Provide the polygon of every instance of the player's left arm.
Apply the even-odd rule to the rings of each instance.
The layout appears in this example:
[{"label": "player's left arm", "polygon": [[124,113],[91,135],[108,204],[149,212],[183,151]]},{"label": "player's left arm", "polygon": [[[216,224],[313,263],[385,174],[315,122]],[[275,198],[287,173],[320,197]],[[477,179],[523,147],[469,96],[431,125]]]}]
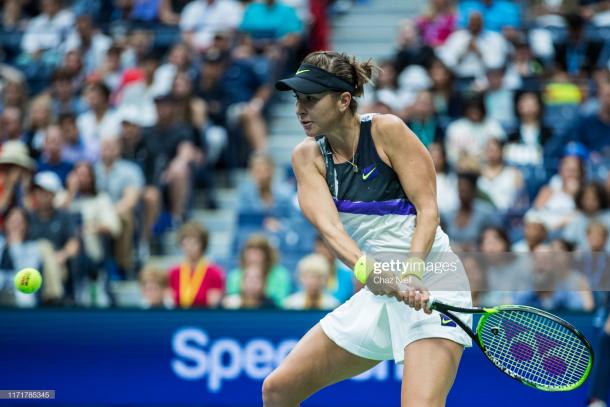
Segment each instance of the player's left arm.
[{"label": "player's left arm", "polygon": [[376,132],[382,148],[399,179],[402,187],[411,203],[415,206],[417,212],[416,219],[416,226],[411,245],[410,252],[421,258],[425,258],[431,249],[439,222],[439,214],[436,196],[436,174],[430,154],[414,133],[398,117],[391,115],[380,115],[375,118]]}]

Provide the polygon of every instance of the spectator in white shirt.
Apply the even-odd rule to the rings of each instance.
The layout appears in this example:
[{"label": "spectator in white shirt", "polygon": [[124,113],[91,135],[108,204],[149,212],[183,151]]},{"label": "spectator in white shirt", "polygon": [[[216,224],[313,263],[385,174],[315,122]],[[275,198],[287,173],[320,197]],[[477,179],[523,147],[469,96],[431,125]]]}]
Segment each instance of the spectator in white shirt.
[{"label": "spectator in white shirt", "polygon": [[97,157],[99,157],[99,146],[102,138],[111,137],[115,137],[120,134],[121,126],[120,120],[114,111],[110,109],[109,103],[110,91],[107,86],[101,83],[94,83],[87,86],[85,90],[85,98],[90,110],[79,115],[77,119],[77,125],[82,141],[85,145],[87,150],[92,152]]},{"label": "spectator in white shirt", "polygon": [[87,75],[91,74],[100,67],[104,63],[106,56],[108,50],[112,44],[112,39],[101,32],[95,26],[91,15],[84,14],[78,17],[76,21],[76,30],[72,31],[65,43],[65,47],[66,51],[75,50],[80,50],[82,54],[84,62],[84,68]]},{"label": "spectator in white shirt", "polygon": [[475,77],[482,77],[488,68],[497,68],[505,65],[509,49],[509,43],[503,38],[501,34],[483,29],[483,18],[479,12],[472,12],[469,16],[467,28],[454,32],[447,40],[443,46],[437,49],[437,56],[459,77],[468,78]]},{"label": "spectator in white shirt", "polygon": [[486,117],[486,110],[481,96],[475,95],[466,101],[464,107],[464,117],[455,121],[449,125],[447,129],[445,142],[448,161],[453,168],[457,168],[458,161],[462,159],[468,158],[472,159],[476,162],[480,162],[484,147],[490,139],[495,138],[502,140],[506,138],[505,132],[501,126],[496,120]]},{"label": "spectator in white shirt", "polygon": [[37,60],[47,51],[56,51],[62,44],[73,29],[74,23],[74,16],[71,10],[61,8],[60,0],[41,0],[41,7],[42,13],[30,20],[22,40],[22,50],[31,58]]},{"label": "spectator in white shirt", "polygon": [[239,4],[233,0],[194,0],[184,8],[181,14],[180,21],[180,29],[183,35],[183,39],[192,49],[204,50],[211,46],[215,33],[236,29],[242,20],[243,10]]}]

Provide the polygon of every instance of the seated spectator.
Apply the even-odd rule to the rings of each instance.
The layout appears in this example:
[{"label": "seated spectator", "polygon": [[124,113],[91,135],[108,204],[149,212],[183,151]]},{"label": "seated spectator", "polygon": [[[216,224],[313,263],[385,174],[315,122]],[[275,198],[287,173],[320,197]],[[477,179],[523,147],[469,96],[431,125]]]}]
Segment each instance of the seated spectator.
[{"label": "seated spectator", "polygon": [[24,206],[26,196],[29,190],[32,176],[35,169],[35,162],[29,155],[26,145],[20,141],[14,141],[10,140],[2,144],[0,152],[0,225],[1,225],[5,215],[13,206]]},{"label": "seated spectator", "polygon": [[530,271],[531,269],[530,259],[525,256],[515,256],[510,253],[511,243],[509,238],[505,231],[500,227],[494,226],[484,228],[480,236],[479,247],[482,255],[481,258],[485,267],[485,279],[487,283],[488,292],[485,294],[484,301],[490,304],[511,304],[514,293],[520,291],[527,290],[531,290],[532,284]]},{"label": "seated spectator", "polygon": [[524,239],[513,244],[512,251],[516,253],[520,253],[533,252],[538,246],[546,241],[548,233],[542,217],[534,210],[529,210],[524,217]]},{"label": "seated spectator", "polygon": [[398,81],[397,72],[393,61],[384,61],[380,63],[380,71],[373,88],[364,101],[364,105],[363,112],[371,111],[383,113],[392,113],[404,119],[407,108],[414,102],[414,93],[408,90],[400,88]]},{"label": "seated spectator", "polygon": [[184,42],[179,42],[172,46],[167,57],[167,61],[163,64],[155,71],[153,88],[157,89],[161,95],[170,93],[176,74],[180,72],[188,75],[191,80],[198,74],[193,60],[196,56],[188,46]]},{"label": "seated spectator", "polygon": [[407,67],[411,65],[418,65],[427,68],[434,57],[434,52],[430,45],[426,44],[418,31],[415,23],[410,20],[403,20],[400,24],[396,41],[396,50],[393,58],[397,76]]},{"label": "seated spectator", "polygon": [[[80,252],[80,246],[77,227],[74,218],[65,210],[55,208],[53,203],[56,195],[62,191],[61,181],[53,172],[40,172],[33,178],[32,209],[27,213],[29,227],[28,232],[28,239],[46,241],[45,245],[52,248],[52,256],[58,268],[58,276],[60,283],[55,288],[54,298],[60,298],[67,301],[69,297],[64,297],[65,283],[75,283],[74,278],[69,278],[68,270],[74,270],[74,265]],[[71,296],[77,293],[67,293]]]},{"label": "seated spectator", "polygon": [[121,109],[119,113],[122,121],[121,144],[122,158],[136,164],[140,169],[144,176],[144,188],[142,193],[142,197],[144,213],[143,212],[138,257],[145,262],[150,253],[150,245],[153,234],[153,228],[161,213],[162,202],[160,186],[156,184],[150,184],[151,180],[149,172],[150,162],[154,159],[153,152],[148,149],[145,139],[143,137],[137,110],[129,105]]},{"label": "seated spectator", "polygon": [[208,244],[208,231],[202,226],[194,221],[183,225],[178,234],[178,241],[181,247],[184,258],[181,264],[169,269],[169,284],[172,290],[175,304],[182,308],[214,308],[219,306],[225,291],[225,274],[221,268],[204,257]]},{"label": "seated spectator", "polygon": [[41,13],[28,22],[21,44],[23,53],[21,57],[21,65],[25,65],[33,62],[42,62],[47,65],[54,65],[60,61],[60,52],[61,46],[67,35],[73,28],[74,24],[74,14],[70,9],[64,8],[60,0],[45,0],[41,2]]},{"label": "seated spectator", "polygon": [[354,292],[354,285],[353,271],[340,262],[332,250],[322,238],[319,234],[315,237],[314,253],[323,256],[327,261],[330,266],[326,288],[327,292],[335,297],[340,304],[348,300]]},{"label": "seated spectator", "polygon": [[55,173],[60,178],[62,185],[66,185],[66,181],[69,173],[72,171],[73,165],[62,158],[63,146],[62,129],[56,125],[50,125],[46,131],[42,152],[37,164],[37,172],[50,171]]},{"label": "seated spectator", "polygon": [[443,45],[452,32],[455,30],[457,21],[455,9],[452,0],[429,0],[426,12],[418,18],[416,22],[419,34],[425,44],[432,47],[437,47]]},{"label": "seated spectator", "polygon": [[446,158],[446,154],[442,142],[434,142],[428,147],[434,164],[436,173],[437,195],[437,202],[440,214],[444,218],[447,214],[456,210],[459,204],[457,175],[449,168]]},{"label": "seated spectator", "polygon": [[605,296],[606,292],[610,286],[610,255],[607,250],[609,233],[610,228],[605,224],[594,220],[588,226],[586,232],[586,248],[581,251],[578,255],[577,269],[582,271],[590,286],[594,289],[593,296],[596,307],[603,307],[605,302]]},{"label": "seated spectator", "polygon": [[533,208],[541,217],[546,227],[549,232],[554,232],[559,230],[566,226],[574,217],[576,208],[575,201],[575,197],[582,185],[585,176],[584,171],[584,163],[579,157],[567,155],[561,161],[559,174],[553,176],[547,185],[542,188],[534,201]]},{"label": "seated spectator", "polygon": [[458,11],[458,24],[460,28],[465,28],[468,22],[468,18],[473,12],[477,12],[481,14],[485,23],[483,28],[503,34],[509,39],[514,37],[514,33],[521,28],[521,12],[519,3],[509,0],[468,0],[459,2]]},{"label": "seated spectator", "polygon": [[[84,65],[84,71],[87,76],[94,72],[103,64],[106,54],[112,43],[112,39],[101,32],[94,22],[92,14],[82,14],[77,17],[75,28],[66,39],[64,45],[66,51],[77,50],[81,53]],[[140,3],[136,1],[136,5]]]},{"label": "seated spectator", "polygon": [[337,299],[325,291],[330,267],[327,261],[323,256],[316,254],[312,254],[300,260],[298,266],[299,279],[302,287],[302,289],[286,298],[283,303],[283,308],[295,310],[314,309],[330,310],[336,308],[340,304]]},{"label": "seated spectator", "polygon": [[102,139],[106,137],[116,137],[120,131],[120,122],[115,112],[110,107],[109,103],[110,91],[107,86],[98,82],[88,85],[85,91],[85,97],[89,110],[79,115],[77,119],[77,126],[81,139],[87,150],[92,152],[96,158],[99,157],[99,146]]},{"label": "seated spectator", "polygon": [[576,195],[575,199],[577,211],[574,217],[566,226],[563,231],[562,236],[564,239],[573,244],[580,250],[588,250],[587,232],[589,225],[593,222],[599,222],[610,228],[610,213],[609,209],[608,196],[603,186],[598,183],[590,183],[581,188]]},{"label": "seated spectator", "polygon": [[477,197],[477,181],[478,175],[474,173],[460,173],[458,176],[458,185],[459,207],[450,213],[445,217],[444,228],[454,244],[459,248],[465,251],[474,250],[479,237],[484,229],[489,226],[494,226],[498,225],[500,221],[494,208],[491,204]]},{"label": "seated spectator", "polygon": [[459,78],[474,78],[483,76],[487,69],[504,66],[508,57],[509,45],[502,35],[493,31],[485,30],[483,26],[483,17],[478,11],[469,13],[467,28],[455,31],[441,47],[437,48],[437,55]]},{"label": "seated spectator", "polygon": [[265,291],[265,295],[272,300],[276,305],[280,306],[285,298],[289,295],[292,289],[291,276],[288,270],[277,262],[277,251],[271,245],[267,237],[263,235],[252,235],[246,242],[240,252],[240,267],[231,271],[228,275],[227,280],[227,295],[239,294],[243,278],[243,270],[252,266],[258,266],[264,270]]},{"label": "seated spectator", "polygon": [[115,12],[117,12],[119,18],[125,21],[141,23],[153,23],[158,20],[159,0],[140,0],[136,1],[132,0],[120,0],[115,2]]},{"label": "seated spectator", "polygon": [[265,221],[270,230],[276,230],[281,226],[278,218],[286,217],[290,215],[292,195],[287,188],[283,188],[274,181],[275,165],[271,157],[265,153],[255,153],[250,157],[249,164],[249,178],[240,184],[238,191],[238,210],[245,213],[252,212],[264,212],[268,217]]},{"label": "seated spectator", "polygon": [[239,26],[240,31],[250,36],[254,41],[258,48],[265,43],[278,44],[285,48],[297,48],[301,43],[304,32],[303,23],[299,18],[294,7],[280,0],[267,0],[264,2],[251,2],[245,8],[242,20]]},{"label": "seated spectator", "polygon": [[409,110],[407,124],[425,146],[429,148],[433,142],[441,142],[444,138],[444,130],[436,114],[434,107],[434,101],[432,93],[427,90],[419,92],[413,104]]},{"label": "seated spectator", "polygon": [[122,83],[124,71],[121,59],[123,51],[123,48],[117,45],[112,45],[107,51],[101,64],[97,66],[95,71],[90,76],[89,80],[96,82],[101,82],[108,87],[112,94],[118,91]]},{"label": "seated spectator", "polygon": [[120,234],[114,243],[114,255],[123,272],[131,276],[133,269],[133,249],[135,225],[136,208],[140,200],[144,183],[143,175],[139,167],[135,164],[120,158],[120,142],[118,138],[111,137],[102,140],[101,149],[101,160],[94,165],[97,190],[108,194],[121,221]]},{"label": "seated spectator", "polygon": [[517,169],[511,166],[505,164],[503,156],[503,142],[497,139],[491,139],[487,143],[485,155],[486,159],[481,171],[481,175],[478,180],[478,189],[489,196],[491,200],[500,213],[504,214],[518,206],[525,207],[528,202],[518,202],[519,199],[524,197],[524,181],[522,173]]},{"label": "seated spectator", "polygon": [[56,199],[60,206],[79,216],[82,223],[81,232],[84,254],[95,264],[94,268],[102,268],[104,261],[112,256],[109,243],[110,239],[118,237],[121,231],[121,221],[110,197],[107,193],[98,191],[93,166],[87,162],[82,162],[77,164],[68,177],[67,192]]},{"label": "seated spectator", "polygon": [[159,18],[162,23],[169,26],[177,26],[180,22],[180,18],[181,14],[184,9],[192,0],[160,0],[159,9]]},{"label": "seated spectator", "polygon": [[164,86],[155,82],[155,73],[159,65],[159,56],[154,52],[150,52],[140,58],[138,62],[138,67],[133,70],[132,75],[141,79],[132,81],[123,88],[120,98],[120,108],[127,106],[133,107],[137,109],[142,125],[152,126],[157,120],[157,113],[155,105],[155,98],[163,95]]},{"label": "seated spectator", "polygon": [[180,20],[179,24],[182,35],[183,41],[188,44],[190,48],[200,51],[204,51],[211,45],[215,34],[222,31],[233,30],[239,26],[243,16],[243,12],[239,3],[233,0],[193,0],[184,7],[180,16]]},{"label": "seated spectator", "polygon": [[62,148],[61,155],[64,160],[72,165],[81,161],[95,161],[98,153],[93,151],[88,150],[80,136],[75,115],[71,113],[61,114],[58,120],[58,125],[61,131],[62,139]]},{"label": "seated spectator", "polygon": [[591,153],[591,160],[602,165],[609,167],[610,155],[610,143],[607,136],[610,132],[610,81],[602,81],[598,90],[600,106],[598,111],[594,114],[581,116],[578,122],[575,131],[576,139],[581,142],[588,148]]},{"label": "seated spectator", "polygon": [[507,65],[506,72],[506,81],[515,87],[515,89],[522,89],[532,91],[536,91],[541,87],[543,74],[545,73],[543,64],[534,55],[526,39],[519,38],[514,41],[514,51],[510,60]]},{"label": "seated spectator", "polygon": [[139,272],[139,281],[142,298],[142,307],[147,309],[160,308],[173,308],[174,304],[173,303],[172,294],[168,282],[168,273],[161,268],[151,265],[147,265]]},{"label": "seated spectator", "polygon": [[594,70],[601,67],[600,56],[603,46],[601,42],[587,38],[584,31],[586,22],[582,16],[576,13],[568,14],[565,18],[568,30],[567,38],[563,41],[554,43],[555,51],[555,69],[560,72],[568,75],[573,78],[578,78],[585,79],[590,77]]},{"label": "seated spectator", "polygon": [[2,97],[0,101],[0,111],[4,111],[7,107],[14,107],[19,108],[21,112],[25,111],[28,100],[27,84],[22,76],[10,79],[2,80],[2,88],[0,91]]},{"label": "seated spectator", "polygon": [[[26,267],[40,269],[42,265],[42,254],[37,242],[27,239],[27,220],[24,209],[15,206],[7,213],[3,236],[0,236],[0,304],[6,306],[29,307],[36,306],[39,300],[37,295],[26,295],[16,290],[13,281],[17,272]],[[43,286],[43,292],[45,300],[59,299],[53,297],[52,286],[57,283],[57,279],[53,280],[54,275],[48,275],[46,268],[42,268],[43,278],[45,282]],[[49,277],[49,286],[46,281]]]},{"label": "seated spectator", "polygon": [[226,296],[223,300],[223,308],[230,309],[247,309],[276,308],[275,303],[265,295],[265,272],[263,268],[256,264],[252,264],[244,269],[241,284],[241,288],[239,293]]},{"label": "seated spectator", "polygon": [[454,90],[455,78],[451,70],[439,59],[434,59],[431,63],[428,69],[428,74],[432,82],[431,90],[434,102],[434,109],[441,123],[444,128],[448,125],[450,121],[460,118],[463,112],[462,100],[459,94]]},{"label": "seated spectator", "polygon": [[548,140],[553,136],[551,130],[542,123],[543,111],[543,106],[540,94],[535,92],[524,92],[519,94],[517,98],[516,107],[518,119],[516,130],[512,132],[508,135],[508,142],[505,148],[505,158],[507,162],[516,165],[530,165],[539,166],[543,164],[543,149]]},{"label": "seated spectator", "polygon": [[172,82],[170,91],[175,101],[175,119],[177,123],[183,124],[189,126],[193,135],[192,138],[196,145],[201,148],[203,141],[202,134],[207,124],[207,107],[205,101],[194,94],[193,82],[190,76],[185,72],[177,72]]},{"label": "seated spectator", "polygon": [[38,158],[42,151],[47,129],[53,120],[51,98],[48,94],[41,94],[32,100],[26,120],[26,142],[34,158]]},{"label": "seated spectator", "polygon": [[498,67],[487,69],[485,78],[476,82],[475,87],[484,92],[483,94],[484,102],[488,116],[501,124],[504,129],[510,129],[514,127],[516,119],[514,105],[514,89],[516,89],[518,84],[508,82],[505,67]]},{"label": "seated spectator", "polygon": [[216,49],[210,49],[204,56],[205,63],[202,65],[200,90],[200,96],[209,104],[211,117],[215,118],[215,124],[224,125],[231,131],[242,131],[251,149],[258,151],[266,149],[267,139],[267,127],[263,115],[264,109],[271,95],[271,89],[269,85],[269,70],[256,69],[253,61],[247,58],[234,58]]},{"label": "seated spectator", "polygon": [[23,111],[17,107],[6,107],[0,117],[0,141],[3,143],[8,140],[21,141],[27,141],[27,136],[23,127]]},{"label": "seated spectator", "polygon": [[73,78],[71,73],[64,69],[59,69],[54,72],[52,79],[52,85],[51,94],[52,98],[51,102],[52,106],[52,114],[55,119],[64,114],[82,114],[86,109],[86,107],[82,100],[77,95],[77,90],[72,82]]},{"label": "seated spectator", "polygon": [[550,311],[566,310],[571,311],[590,311],[593,307],[593,300],[590,288],[584,276],[573,269],[570,255],[565,246],[560,243],[550,245],[544,244],[537,247],[533,254],[533,278],[534,286],[532,291],[518,292],[514,298],[515,303],[544,309]]},{"label": "seated spectator", "polygon": [[166,191],[169,203],[169,210],[174,221],[180,223],[186,216],[188,201],[192,188],[193,178],[192,169],[193,165],[201,165],[203,161],[201,152],[196,146],[196,142],[188,126],[175,122],[175,100],[171,94],[155,98],[155,103],[157,114],[157,121],[154,126],[142,128],[143,133],[147,136],[143,139],[143,143],[138,149],[143,155],[141,159],[143,163],[146,185],[151,185]]},{"label": "seated spectator", "polygon": [[494,304],[490,304],[486,299],[486,295],[488,291],[488,286],[486,277],[486,273],[481,263],[481,259],[477,255],[470,253],[464,253],[460,258],[469,281],[470,288],[472,295],[472,302],[473,306],[495,306]]},{"label": "seated spectator", "polygon": [[475,95],[470,98],[465,102],[464,111],[464,117],[455,121],[448,126],[446,133],[445,145],[449,164],[456,169],[459,161],[465,159],[469,159],[477,163],[481,163],[484,149],[489,140],[495,138],[502,140],[506,138],[505,133],[500,124],[486,115],[486,110],[481,96]]}]

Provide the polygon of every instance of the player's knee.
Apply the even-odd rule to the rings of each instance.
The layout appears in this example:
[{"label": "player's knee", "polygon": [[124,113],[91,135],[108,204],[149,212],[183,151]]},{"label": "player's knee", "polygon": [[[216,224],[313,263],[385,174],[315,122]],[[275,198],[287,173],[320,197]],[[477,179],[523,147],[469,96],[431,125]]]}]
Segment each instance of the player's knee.
[{"label": "player's knee", "polygon": [[266,377],[263,383],[262,390],[263,402],[265,407],[270,407],[286,405],[287,400],[286,399],[287,395],[285,391],[286,386],[282,385],[281,378],[276,374],[273,373]]}]

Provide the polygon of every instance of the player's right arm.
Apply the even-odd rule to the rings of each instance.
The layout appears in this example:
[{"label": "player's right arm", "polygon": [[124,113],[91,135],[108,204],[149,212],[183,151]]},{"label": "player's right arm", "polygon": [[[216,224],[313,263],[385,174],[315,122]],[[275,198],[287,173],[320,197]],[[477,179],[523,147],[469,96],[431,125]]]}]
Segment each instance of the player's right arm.
[{"label": "player's right arm", "polygon": [[[325,165],[317,144],[313,139],[306,139],[298,145],[293,152],[291,161],[296,176],[298,192],[298,198],[301,209],[306,218],[313,224],[340,260],[353,269],[356,263],[364,253],[358,247],[345,230],[340,220],[339,215],[326,182],[325,175]],[[370,273],[367,285],[374,294],[381,295],[388,295],[400,298],[398,284],[376,284]]]}]

